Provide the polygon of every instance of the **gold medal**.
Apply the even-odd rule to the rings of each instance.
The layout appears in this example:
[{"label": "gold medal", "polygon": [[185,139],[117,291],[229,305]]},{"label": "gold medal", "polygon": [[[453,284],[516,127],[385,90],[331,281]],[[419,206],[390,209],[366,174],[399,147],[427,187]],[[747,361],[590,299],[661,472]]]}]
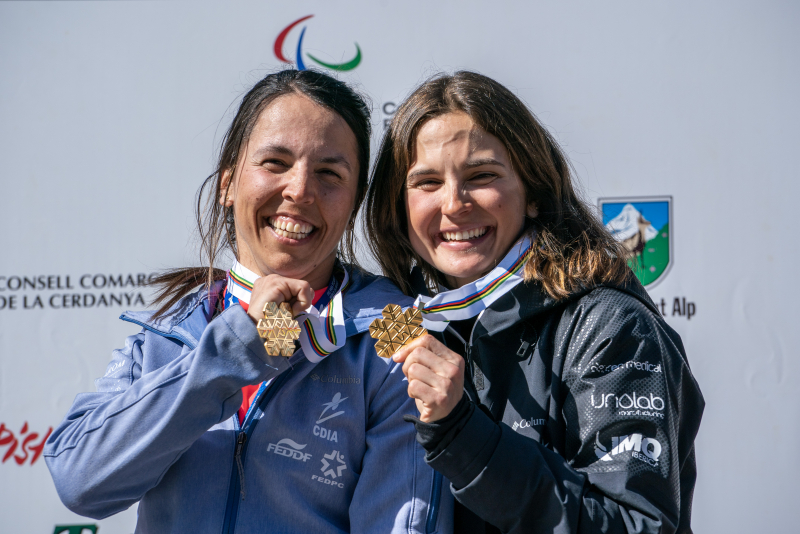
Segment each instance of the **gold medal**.
[{"label": "gold medal", "polygon": [[257,330],[260,337],[265,340],[264,344],[267,354],[271,356],[281,356],[288,357],[292,356],[295,350],[295,340],[299,339],[301,330],[297,321],[293,319],[290,306],[285,302],[278,305],[274,302],[267,302],[263,308],[264,317],[257,322]]},{"label": "gold medal", "polygon": [[383,319],[376,319],[370,324],[369,331],[371,337],[376,339],[375,347],[378,355],[385,358],[389,358],[399,349],[413,340],[428,333],[426,329],[421,326],[423,321],[420,311],[414,308],[408,308],[404,313],[399,305],[389,304],[382,311]]}]

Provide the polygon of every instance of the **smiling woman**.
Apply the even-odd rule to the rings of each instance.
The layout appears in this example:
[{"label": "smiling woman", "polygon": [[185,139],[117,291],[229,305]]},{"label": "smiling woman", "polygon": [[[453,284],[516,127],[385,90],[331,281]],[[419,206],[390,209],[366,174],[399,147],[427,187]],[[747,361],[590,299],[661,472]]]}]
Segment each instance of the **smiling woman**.
[{"label": "smiling woman", "polygon": [[[285,254],[273,262],[265,247],[279,246],[277,241],[267,239],[267,226],[273,227],[275,236],[283,237],[283,252],[292,244],[299,244],[297,259],[307,260],[311,250],[318,263],[333,266],[331,254],[337,252],[344,260],[357,264],[354,249],[354,222],[366,192],[368,179],[370,124],[363,119],[369,115],[365,102],[342,93],[343,84],[317,71],[285,71],[266,77],[254,86],[243,99],[238,111],[223,141],[216,170],[206,179],[197,195],[196,210],[198,231],[202,241],[201,260],[207,267],[177,269],[166,272],[152,282],[162,288],[155,301],[161,304],[156,315],[163,313],[204,280],[207,285],[226,276],[226,271],[216,268],[218,256],[226,249],[245,262],[247,268],[262,275],[283,273],[288,276]],[[321,228],[336,221],[339,236],[331,244],[331,238],[338,233],[332,228],[316,236],[312,242],[295,243],[292,233],[303,234],[303,225],[317,233],[312,221],[304,221],[298,214],[302,211],[319,219],[322,215],[319,203],[311,207],[306,187],[323,187],[311,193],[327,198],[331,191],[336,191],[338,203],[345,195],[346,210],[333,202],[320,204],[337,208],[329,209]],[[278,208],[291,211],[294,217],[281,219]],[[261,200],[247,198],[251,187]],[[307,261],[297,261],[301,271],[306,268]],[[300,186],[301,199],[292,199]],[[239,187],[244,188],[243,194],[237,195]],[[272,225],[265,217],[273,216]],[[239,232],[248,234],[240,240]]]},{"label": "smiling woman", "polygon": [[220,203],[233,210],[240,263],[261,275],[274,274],[308,281],[311,286],[318,289],[327,285],[341,238],[351,220],[359,187],[358,147],[354,134],[341,116],[301,94],[288,94],[275,99],[262,113],[251,133],[235,169],[226,169],[222,174]]},{"label": "smiling woman", "polygon": [[526,215],[536,217],[535,202],[526,207],[524,188],[512,165],[507,151],[497,138],[487,134],[464,112],[456,112],[433,118],[420,127],[416,140],[414,164],[408,170],[406,199],[411,245],[426,263],[439,267],[451,287],[458,287],[475,280],[494,267],[496,259],[506,252],[522,231]]},{"label": "smiling woman", "polygon": [[429,335],[422,335],[393,354],[408,379],[408,395],[414,398],[421,417],[409,417],[427,454],[426,461],[448,479],[456,502],[454,516],[456,533],[690,533],[691,500],[696,476],[693,445],[703,408],[703,398],[689,368],[679,336],[670,328],[625,263],[624,253],[576,193],[567,162],[557,144],[521,101],[498,82],[475,73],[461,72],[438,76],[423,84],[400,106],[384,136],[369,191],[367,218],[371,245],[385,273],[412,296]]},{"label": "smiling woman", "polygon": [[[474,250],[469,244],[444,245],[443,232],[484,231],[450,221],[438,228],[439,240],[434,236],[436,227],[427,227],[423,233],[408,216],[409,198],[421,199],[415,184],[420,183],[423,191],[431,189],[431,180],[440,182],[446,187],[435,194],[449,203],[444,210],[465,208],[465,214],[475,206],[488,217],[485,227],[487,236],[480,245],[483,263],[475,257],[475,273],[486,272],[490,258],[518,237],[520,229],[536,243],[525,266],[525,280],[539,280],[550,297],[558,299],[589,283],[622,281],[628,273],[619,244],[612,238],[579,196],[572,182],[568,163],[557,143],[516,96],[492,80],[466,71],[450,77],[440,77],[422,85],[399,107],[385,136],[373,171],[374,177],[368,195],[366,220],[371,238],[369,243],[385,274],[406,291],[411,291],[407,275],[412,266],[418,266],[430,289],[435,289],[447,275],[424,258],[422,254],[455,249],[461,246]],[[483,208],[481,203],[488,190],[503,195]],[[411,242],[418,237],[427,243],[423,248]],[[503,224],[492,224],[492,219],[500,220],[501,209]],[[458,175],[446,166],[458,165]],[[406,232],[407,225],[412,225],[413,232]]]},{"label": "smiling woman", "polygon": [[[172,270],[154,281],[162,286],[157,312],[127,312],[122,318],[143,327],[115,355],[93,393],[81,393],[48,442],[44,455],[62,501],[75,513],[102,518],[139,503],[137,532],[403,532],[451,532],[452,497],[441,489],[441,477],[427,467],[413,431],[401,418],[415,409],[396,364],[378,357],[366,328],[387,302],[410,302],[391,283],[339,260],[338,255],[352,258],[352,226],[367,185],[370,128],[368,107],[350,87],[320,72],[287,70],[267,76],[245,95],[223,143],[218,167],[198,193],[198,226],[207,263],[204,267]],[[215,268],[218,256],[226,249],[237,258],[229,272]]]}]

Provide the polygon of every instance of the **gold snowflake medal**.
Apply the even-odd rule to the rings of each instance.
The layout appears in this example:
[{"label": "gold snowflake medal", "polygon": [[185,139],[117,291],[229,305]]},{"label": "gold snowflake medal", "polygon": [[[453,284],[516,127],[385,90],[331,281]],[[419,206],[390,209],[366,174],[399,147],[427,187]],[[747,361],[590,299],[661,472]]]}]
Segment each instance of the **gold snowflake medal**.
[{"label": "gold snowflake medal", "polygon": [[264,344],[267,354],[271,356],[281,356],[288,357],[292,356],[295,350],[295,340],[299,339],[301,331],[299,324],[293,317],[288,303],[284,302],[279,305],[274,302],[267,302],[263,309],[264,317],[257,322],[257,330],[260,337],[265,340]]},{"label": "gold snowflake medal", "polygon": [[374,319],[370,325],[369,330],[370,336],[376,339],[375,347],[378,355],[385,358],[389,358],[399,349],[413,340],[428,333],[426,329],[421,326],[423,321],[421,313],[417,308],[409,308],[404,312],[400,306],[393,304],[389,304],[382,311],[382,318]]}]

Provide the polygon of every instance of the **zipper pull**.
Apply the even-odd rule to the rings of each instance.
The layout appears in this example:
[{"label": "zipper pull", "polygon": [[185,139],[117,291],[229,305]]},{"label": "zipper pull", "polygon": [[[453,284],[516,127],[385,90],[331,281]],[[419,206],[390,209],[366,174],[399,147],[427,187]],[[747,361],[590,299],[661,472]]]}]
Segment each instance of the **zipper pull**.
[{"label": "zipper pull", "polygon": [[237,444],[235,450],[235,458],[239,475],[241,500],[245,500],[246,491],[245,490],[245,484],[243,464],[242,465],[241,456],[242,450],[247,438],[247,435],[245,431],[241,431],[237,437]]}]

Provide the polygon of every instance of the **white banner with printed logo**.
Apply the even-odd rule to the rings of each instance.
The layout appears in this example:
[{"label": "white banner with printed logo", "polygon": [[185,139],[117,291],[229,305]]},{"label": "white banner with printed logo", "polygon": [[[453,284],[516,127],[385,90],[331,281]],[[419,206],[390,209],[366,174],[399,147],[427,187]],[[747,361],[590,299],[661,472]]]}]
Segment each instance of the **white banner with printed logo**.
[{"label": "white banner with printed logo", "polygon": [[159,269],[196,263],[193,211],[195,191],[212,169],[216,148],[236,106],[230,104],[264,74],[289,63],[333,71],[372,97],[376,141],[401,100],[418,83],[439,70],[473,69],[496,78],[522,97],[562,144],[591,202],[597,205],[603,220],[639,262],[639,274],[668,323],[680,333],[708,404],[696,447],[699,473],[692,517],[696,532],[789,532],[795,524],[790,499],[798,469],[792,461],[800,444],[800,399],[794,390],[800,374],[795,304],[799,299],[793,276],[800,261],[800,240],[793,236],[795,203],[800,196],[794,153],[800,141],[800,76],[797,65],[799,6],[785,2],[633,2],[626,0],[556,2],[541,0],[494,3],[471,0],[384,2],[347,2],[70,2],[0,2],[0,157],[4,190],[0,204],[0,527],[1,532],[131,534],[135,524],[135,508],[101,521],[78,517],[60,503],[40,452],[44,441],[79,392],[93,390],[112,353],[135,328],[116,319],[124,309],[142,309],[150,295],[144,284]]}]

